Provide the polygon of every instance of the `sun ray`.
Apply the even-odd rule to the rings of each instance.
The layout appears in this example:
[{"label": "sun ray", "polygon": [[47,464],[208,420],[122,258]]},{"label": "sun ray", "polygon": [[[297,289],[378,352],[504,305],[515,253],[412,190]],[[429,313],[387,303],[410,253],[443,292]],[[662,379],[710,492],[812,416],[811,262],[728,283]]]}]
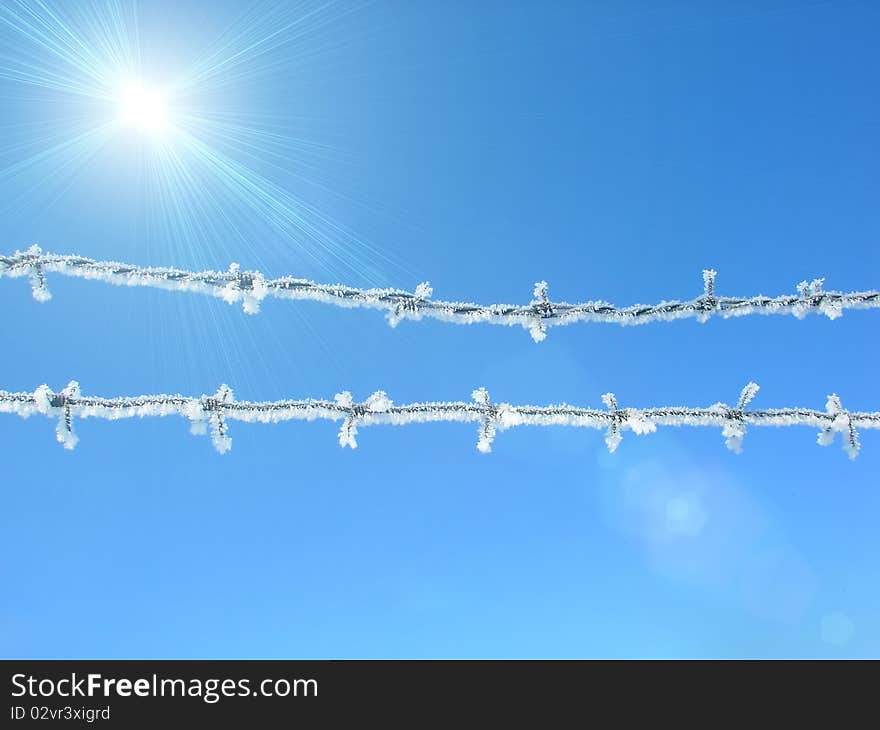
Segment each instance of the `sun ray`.
[{"label": "sun ray", "polygon": [[[267,255],[280,259],[282,265],[303,267],[305,274],[351,278],[369,285],[388,284],[386,268],[406,269],[400,263],[303,198],[302,193],[272,179],[296,180],[312,189],[333,192],[330,181],[321,179],[328,160],[344,160],[341,148],[291,131],[269,115],[223,105],[214,92],[284,64],[296,64],[335,45],[328,31],[336,20],[353,12],[362,4],[304,0],[295,4],[266,3],[247,10],[210,49],[181,73],[165,79],[152,78],[146,70],[134,8],[114,0],[83,2],[74,6],[51,6],[44,0],[14,0],[0,9],[0,26],[12,31],[17,42],[0,55],[0,80],[84,100],[79,110],[71,100],[71,133],[49,141],[33,137],[39,151],[8,162],[0,175],[11,175],[36,165],[58,165],[71,174],[117,136],[123,157],[140,161],[140,176],[156,176],[146,203],[163,222],[157,226],[167,244],[192,256],[197,250],[202,263],[229,258],[233,247],[258,266]],[[13,157],[14,146],[8,145],[0,159]],[[79,127],[92,114],[93,129]],[[270,234],[254,237],[255,229]]]}]

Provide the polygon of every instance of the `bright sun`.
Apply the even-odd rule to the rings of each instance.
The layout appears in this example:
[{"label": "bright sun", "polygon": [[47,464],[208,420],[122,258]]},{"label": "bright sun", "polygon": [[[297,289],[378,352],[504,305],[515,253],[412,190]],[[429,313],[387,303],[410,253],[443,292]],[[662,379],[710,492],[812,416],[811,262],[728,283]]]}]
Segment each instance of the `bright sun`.
[{"label": "bright sun", "polygon": [[163,131],[168,125],[167,105],[164,96],[157,88],[138,82],[128,83],[123,89],[119,98],[121,120],[127,125],[138,129],[146,133],[155,134]]}]

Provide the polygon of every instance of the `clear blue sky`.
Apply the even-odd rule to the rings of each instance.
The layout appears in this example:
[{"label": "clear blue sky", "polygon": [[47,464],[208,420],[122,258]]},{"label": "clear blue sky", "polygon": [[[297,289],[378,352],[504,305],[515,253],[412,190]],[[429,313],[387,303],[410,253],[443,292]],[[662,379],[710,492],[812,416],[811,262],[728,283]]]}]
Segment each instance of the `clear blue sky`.
[{"label": "clear blue sky", "polygon": [[[133,7],[143,75],[161,80],[178,76],[232,38],[226,57],[300,17],[259,55],[222,69],[180,101],[204,111],[203,141],[289,194],[285,225],[274,223],[181,149],[177,177],[169,177],[152,140],[132,129],[54,149],[106,120],[106,105],[7,78],[35,49],[22,35],[1,24],[0,241],[5,252],[38,242],[47,250],[156,265],[224,268],[231,260],[266,272],[407,287],[430,278],[437,297],[523,302],[542,278],[556,299],[632,302],[696,296],[704,266],[718,269],[718,292],[778,294],[820,275],[830,288],[857,290],[880,286],[878,177],[880,7],[870,2],[389,2],[282,5],[250,26],[238,2],[173,1]],[[719,431],[704,429],[631,435],[609,456],[598,431],[526,428],[499,434],[491,456],[477,453],[475,428],[455,424],[362,429],[357,451],[339,449],[333,424],[232,425],[233,451],[221,458],[180,419],[77,423],[80,445],[71,453],[56,445],[51,421],[4,416],[0,539],[0,655],[7,657],[827,657],[880,655],[880,438],[865,432],[861,457],[851,463],[839,446],[819,448],[810,429],[750,430],[740,456],[726,450]],[[851,409],[879,408],[877,313],[848,311],[841,320],[756,317],[623,328],[603,325],[557,328],[538,346],[524,330],[406,322],[391,330],[377,313],[268,301],[257,318],[205,297],[115,288],[54,276],[51,303],[36,303],[23,280],[0,280],[0,388],[23,391],[78,379],[85,394],[210,393],[226,381],[240,398],[328,397],[345,388],[361,398],[382,387],[394,400],[463,399],[482,384],[500,401],[594,405],[611,389],[623,405],[731,403],[749,378],[763,386],[754,406],[822,406],[832,391]],[[56,4],[79,37],[97,44],[99,4]]]}]

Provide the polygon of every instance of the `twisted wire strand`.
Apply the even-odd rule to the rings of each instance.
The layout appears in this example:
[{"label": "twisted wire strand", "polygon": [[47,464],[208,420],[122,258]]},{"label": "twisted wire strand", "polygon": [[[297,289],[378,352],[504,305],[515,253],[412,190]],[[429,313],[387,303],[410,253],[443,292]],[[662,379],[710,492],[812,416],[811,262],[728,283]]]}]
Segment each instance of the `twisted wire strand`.
[{"label": "twisted wire strand", "polygon": [[396,289],[363,289],[340,284],[324,284],[288,276],[271,279],[256,271],[245,271],[233,263],[226,272],[207,271],[195,272],[172,268],[143,267],[70,255],[45,253],[36,245],[26,251],[0,257],[0,276],[30,278],[34,298],[41,302],[52,298],[45,281],[48,272],[124,286],[144,286],[182,292],[194,292],[218,297],[230,303],[240,303],[246,313],[255,314],[266,297],[322,302],[342,307],[382,310],[393,327],[403,320],[430,318],[457,324],[519,325],[527,329],[537,343],[545,338],[549,327],[580,323],[599,322],[633,325],[693,318],[703,322],[714,316],[725,318],[761,314],[790,314],[800,318],[815,312],[836,319],[847,309],[880,309],[880,291],[843,292],[823,290],[824,280],[803,281],[797,287],[797,293],[770,297],[759,295],[748,297],[718,296],[715,292],[716,271],[709,269],[703,271],[703,294],[688,301],[663,301],[655,304],[620,307],[601,301],[571,303],[550,301],[547,282],[535,283],[532,300],[527,304],[482,304],[436,300],[430,298],[433,292],[429,282],[420,283],[412,292]]},{"label": "twisted wire strand", "polygon": [[76,418],[96,418],[112,420],[140,417],[180,416],[189,420],[192,434],[209,434],[218,453],[230,450],[229,421],[270,424],[293,420],[325,420],[342,422],[338,435],[340,445],[356,449],[358,428],[375,425],[402,425],[437,422],[478,423],[478,451],[489,452],[498,431],[521,426],[568,426],[605,430],[605,442],[612,453],[620,444],[624,430],[641,435],[655,432],[659,426],[721,428],[727,448],[739,453],[748,426],[808,426],[819,430],[817,442],[828,446],[839,433],[845,450],[854,460],[860,449],[859,429],[880,429],[880,412],[851,412],[844,408],[838,395],[828,395],[825,411],[806,408],[745,410],[759,389],[752,381],[743,388],[736,406],[720,403],[701,408],[671,406],[644,408],[621,408],[612,392],[602,395],[605,410],[564,404],[542,406],[495,403],[483,387],[472,392],[472,401],[424,402],[395,405],[383,390],[358,403],[347,390],[328,400],[235,401],[231,388],[224,385],[212,396],[146,395],[108,398],[81,395],[78,383],[74,381],[57,393],[44,384],[32,392],[0,392],[0,412],[26,417],[39,414],[57,420],[56,439],[66,448],[73,449],[78,441],[72,424]]}]

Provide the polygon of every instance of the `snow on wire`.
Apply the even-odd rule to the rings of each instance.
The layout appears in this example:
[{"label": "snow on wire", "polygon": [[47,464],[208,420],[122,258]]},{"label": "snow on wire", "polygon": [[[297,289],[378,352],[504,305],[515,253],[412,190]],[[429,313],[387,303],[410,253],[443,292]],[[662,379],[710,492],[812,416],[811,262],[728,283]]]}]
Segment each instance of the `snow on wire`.
[{"label": "snow on wire", "polygon": [[292,277],[270,279],[256,271],[245,271],[233,263],[226,272],[194,272],[170,268],[146,268],[128,264],[94,260],[77,256],[45,253],[36,245],[26,251],[0,257],[0,276],[29,277],[34,298],[42,302],[52,298],[46,284],[46,273],[51,272],[123,286],[141,286],[206,294],[221,298],[230,303],[240,302],[246,313],[255,314],[266,297],[316,301],[347,307],[384,310],[389,323],[394,327],[403,319],[417,320],[427,317],[458,324],[481,323],[524,326],[536,342],[544,340],[548,327],[583,322],[604,322],[628,325],[693,318],[703,322],[714,316],[731,317],[755,314],[791,314],[801,319],[811,312],[820,312],[833,319],[842,315],[844,309],[880,308],[880,291],[842,292],[823,290],[824,279],[800,282],[795,295],[741,297],[719,296],[715,293],[715,270],[703,270],[703,294],[689,301],[665,301],[651,305],[635,305],[621,308],[598,300],[574,304],[550,301],[547,282],[535,283],[532,301],[523,305],[493,304],[489,305],[432,300],[432,287],[426,282],[419,284],[413,292],[394,289],[364,289],[338,284],[323,284]]},{"label": "snow on wire", "polygon": [[728,449],[740,453],[747,426],[807,426],[819,429],[818,444],[828,446],[839,432],[846,453],[854,459],[860,450],[859,429],[880,429],[880,412],[850,412],[844,408],[838,395],[828,395],[825,411],[797,408],[745,410],[758,391],[757,383],[747,383],[734,407],[721,403],[703,408],[679,407],[621,408],[613,392],[601,396],[606,409],[583,408],[566,404],[543,406],[519,405],[493,402],[483,387],[474,391],[470,402],[428,402],[394,405],[383,390],[358,403],[347,390],[328,400],[236,401],[230,388],[224,385],[212,396],[153,395],[107,398],[81,395],[78,383],[72,382],[58,393],[43,384],[33,392],[0,392],[0,413],[11,413],[25,418],[37,413],[56,420],[57,439],[66,449],[73,449],[78,441],[74,431],[75,418],[121,419],[139,417],[178,416],[188,419],[192,434],[210,434],[215,449],[221,454],[230,450],[229,422],[275,423],[291,420],[327,420],[341,422],[338,438],[340,445],[356,449],[358,428],[380,424],[399,425],[434,422],[477,423],[479,452],[488,453],[498,432],[518,426],[571,426],[603,430],[608,451],[615,452],[626,430],[642,435],[655,432],[658,426],[720,427]]}]

